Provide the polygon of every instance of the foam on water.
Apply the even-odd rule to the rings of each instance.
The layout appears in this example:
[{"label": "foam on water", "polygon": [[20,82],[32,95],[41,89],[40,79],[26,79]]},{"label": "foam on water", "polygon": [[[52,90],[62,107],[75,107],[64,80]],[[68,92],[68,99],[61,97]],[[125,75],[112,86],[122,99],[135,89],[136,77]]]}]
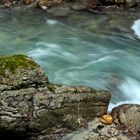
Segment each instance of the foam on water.
[{"label": "foam on water", "polygon": [[79,66],[74,66],[67,69],[66,68],[67,72],[69,70],[75,69],[73,70],[80,70],[85,69],[91,65],[104,61],[108,60],[109,59],[114,59],[114,58],[110,56],[107,56],[100,58],[94,61],[90,61],[90,62],[83,64],[85,65]]},{"label": "foam on water", "polygon": [[46,22],[47,24],[52,25],[58,24],[58,21],[57,20],[47,19]]},{"label": "foam on water", "polygon": [[76,56],[65,50],[57,44],[53,43],[39,42],[37,42],[36,45],[37,46],[39,47],[33,50],[28,52],[28,55],[34,58],[36,58],[40,59],[40,58],[45,56],[46,58],[51,56],[52,57],[56,57],[54,58],[58,57],[62,59],[69,60],[76,60],[77,58]]},{"label": "foam on water", "polygon": [[109,111],[113,110],[111,109],[119,105],[124,104],[128,104],[126,103],[131,104],[140,104],[140,82],[132,78],[128,77],[126,78],[125,79],[121,84],[120,82],[120,85],[118,87],[119,89],[127,99],[123,101],[119,102],[115,104],[111,103],[109,105]]},{"label": "foam on water", "polygon": [[131,29],[134,30],[135,34],[136,36],[137,34],[137,36],[140,40],[140,19],[136,20],[135,20],[133,25],[132,25]]}]

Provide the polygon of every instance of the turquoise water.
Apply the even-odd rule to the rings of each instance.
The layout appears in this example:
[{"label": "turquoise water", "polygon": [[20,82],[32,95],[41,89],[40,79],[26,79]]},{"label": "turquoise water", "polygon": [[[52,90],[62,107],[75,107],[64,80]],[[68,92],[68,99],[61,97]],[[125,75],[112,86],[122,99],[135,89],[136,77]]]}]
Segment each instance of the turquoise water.
[{"label": "turquoise water", "polygon": [[32,57],[35,61],[39,63],[41,67],[46,73],[49,77],[50,82],[60,83],[70,85],[84,85],[93,87],[99,89],[109,89],[112,93],[112,97],[110,105],[111,109],[114,105],[126,102],[131,103],[140,103],[140,72],[139,74],[140,66],[139,64],[140,60],[140,50],[139,46],[140,40],[136,36],[131,29],[127,30],[122,30],[126,27],[124,26],[128,21],[124,19],[123,20],[117,19],[117,24],[113,24],[109,16],[105,14],[101,15],[85,13],[78,13],[72,14],[67,17],[63,18],[55,18],[51,16],[44,12],[38,11],[24,11],[18,12],[6,10],[0,10],[0,55],[2,56],[22,53]]}]

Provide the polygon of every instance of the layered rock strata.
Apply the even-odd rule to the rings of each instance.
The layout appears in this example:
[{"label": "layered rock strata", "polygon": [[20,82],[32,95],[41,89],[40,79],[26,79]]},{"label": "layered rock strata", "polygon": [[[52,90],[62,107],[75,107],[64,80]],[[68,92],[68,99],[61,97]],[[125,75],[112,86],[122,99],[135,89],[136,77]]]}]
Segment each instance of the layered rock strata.
[{"label": "layered rock strata", "polygon": [[31,58],[23,55],[16,55],[8,57],[1,57],[0,60],[0,122],[0,129],[2,133],[11,131],[25,136],[25,135],[29,138],[33,137],[35,139],[45,139],[52,134],[60,134],[71,131],[75,130],[80,127],[86,125],[88,121],[94,118],[94,117],[101,116],[106,113],[110,98],[110,94],[108,91],[100,90],[98,91],[89,87],[77,86],[69,86],[49,83],[48,78],[45,74],[40,68],[38,64],[34,62]]}]

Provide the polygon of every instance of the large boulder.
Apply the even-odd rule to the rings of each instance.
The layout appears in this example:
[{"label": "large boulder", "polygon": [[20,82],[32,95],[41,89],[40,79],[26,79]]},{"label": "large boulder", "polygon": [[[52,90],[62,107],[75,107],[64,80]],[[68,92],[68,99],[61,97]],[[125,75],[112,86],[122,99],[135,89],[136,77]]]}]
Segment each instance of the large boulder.
[{"label": "large boulder", "polygon": [[87,122],[95,117],[100,116],[106,113],[110,98],[110,94],[108,91],[100,90],[96,90],[89,87],[75,86],[69,86],[54,84],[49,83],[48,78],[45,74],[35,62],[30,58],[26,56],[22,55],[16,55],[8,57],[0,57],[0,63],[1,67],[0,68],[0,132],[11,131],[16,133],[21,134],[32,136],[36,139],[46,139],[50,136],[51,138],[51,133],[56,134],[68,131],[77,129],[79,127],[84,126]]},{"label": "large boulder", "polygon": [[125,130],[127,130],[129,133],[134,134],[140,135],[140,105],[132,104],[125,104],[121,105],[117,107],[114,108],[111,113],[115,123],[118,129]]}]

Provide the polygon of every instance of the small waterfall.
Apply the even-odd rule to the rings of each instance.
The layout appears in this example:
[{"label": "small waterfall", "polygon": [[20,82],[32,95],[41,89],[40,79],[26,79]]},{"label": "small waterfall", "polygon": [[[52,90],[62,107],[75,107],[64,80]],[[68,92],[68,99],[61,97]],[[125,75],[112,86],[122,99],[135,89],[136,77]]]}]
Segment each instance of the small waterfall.
[{"label": "small waterfall", "polygon": [[124,81],[121,82],[117,88],[117,91],[119,91],[118,94],[119,94],[118,97],[120,97],[119,101],[115,102],[116,99],[117,101],[116,96],[113,95],[112,101],[109,105],[109,111],[113,110],[111,109],[119,105],[124,104],[140,104],[140,82],[135,79],[128,77],[127,76],[124,80]]},{"label": "small waterfall", "polygon": [[135,35],[140,39],[140,19],[136,20],[135,20],[133,25],[132,25],[131,29],[134,30]]}]

